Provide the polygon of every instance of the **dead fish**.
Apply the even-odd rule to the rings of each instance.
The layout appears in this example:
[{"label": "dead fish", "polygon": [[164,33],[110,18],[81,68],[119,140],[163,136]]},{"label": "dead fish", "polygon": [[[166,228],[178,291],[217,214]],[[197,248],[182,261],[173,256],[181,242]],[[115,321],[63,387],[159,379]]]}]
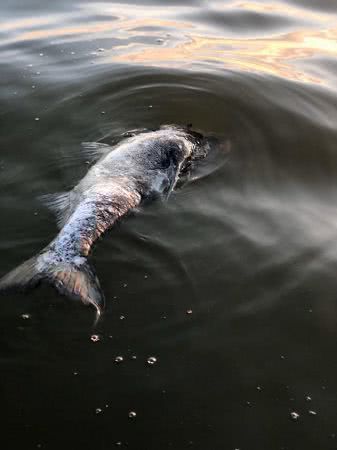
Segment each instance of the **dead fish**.
[{"label": "dead fish", "polygon": [[42,281],[47,282],[55,287],[61,293],[95,307],[99,317],[104,307],[104,296],[98,279],[87,259],[93,244],[103,233],[134,208],[138,207],[144,200],[160,194],[168,196],[175,186],[180,174],[186,171],[191,161],[204,157],[209,150],[209,140],[188,127],[170,126],[162,126],[159,130],[143,132],[130,136],[113,147],[104,144],[88,143],[84,145],[90,152],[98,156],[98,160],[90,169],[82,180],[69,192],[57,194],[47,197],[50,208],[54,210],[60,230],[58,235],[40,252],[4,276],[0,281],[0,290],[31,287]]}]

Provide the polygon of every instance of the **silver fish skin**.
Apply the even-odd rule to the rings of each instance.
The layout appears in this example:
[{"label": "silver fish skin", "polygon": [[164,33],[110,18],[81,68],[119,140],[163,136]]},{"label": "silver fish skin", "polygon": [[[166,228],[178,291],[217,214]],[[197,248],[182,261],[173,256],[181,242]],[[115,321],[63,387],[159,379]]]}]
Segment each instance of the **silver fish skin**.
[{"label": "silver fish skin", "polygon": [[69,192],[53,196],[48,205],[56,212],[61,232],[38,254],[11,271],[0,280],[0,291],[16,288],[32,287],[42,280],[50,283],[60,292],[71,298],[79,299],[85,304],[90,304],[94,306],[99,317],[104,307],[104,296],[94,271],[87,259],[93,244],[102,234],[135,207],[139,206],[144,199],[163,194],[168,196],[174,187],[180,174],[189,161],[208,152],[208,139],[188,128],[173,126],[163,126],[157,131],[141,133],[126,139],[114,147],[96,144],[91,146],[99,149],[103,153],[97,163],[92,166],[84,178]]}]

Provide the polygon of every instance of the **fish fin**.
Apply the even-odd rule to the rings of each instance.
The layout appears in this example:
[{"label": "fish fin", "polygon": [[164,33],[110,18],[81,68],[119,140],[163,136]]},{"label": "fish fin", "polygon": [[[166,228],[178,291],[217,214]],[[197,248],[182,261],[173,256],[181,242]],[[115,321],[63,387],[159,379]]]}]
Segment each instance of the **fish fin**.
[{"label": "fish fin", "polygon": [[112,147],[107,144],[96,142],[82,142],[81,145],[82,149],[81,153],[90,163],[95,162],[110,151],[111,151]]},{"label": "fish fin", "polygon": [[52,250],[47,250],[35,256],[26,261],[0,279],[0,292],[16,289],[23,290],[34,286],[40,281],[44,281],[52,285],[62,294],[70,298],[81,300],[86,305],[90,304],[94,306],[97,312],[97,318],[99,317],[104,307],[104,297],[98,280],[92,268],[85,258],[80,257],[78,261],[66,261],[58,262]]},{"label": "fish fin", "polygon": [[139,128],[135,129],[129,130],[121,134],[122,138],[128,138],[133,137],[139,134],[151,132],[153,130],[151,130],[147,128]]},{"label": "fish fin", "polygon": [[55,286],[60,293],[70,298],[81,300],[84,305],[93,305],[97,312],[97,317],[100,316],[104,307],[104,296],[100,287],[99,281],[92,268],[86,260],[80,265],[72,264],[70,263],[57,266],[47,274],[47,281],[51,284]]},{"label": "fish fin", "polygon": [[23,263],[8,273],[0,279],[0,292],[15,289],[23,290],[32,287],[38,283],[40,279],[40,273],[36,269],[36,265],[38,256],[34,256]]},{"label": "fish fin", "polygon": [[61,228],[63,227],[69,217],[70,209],[71,209],[70,202],[70,192],[58,192],[60,193],[46,194],[39,197],[40,201],[44,204],[55,214],[57,222],[58,227]]}]

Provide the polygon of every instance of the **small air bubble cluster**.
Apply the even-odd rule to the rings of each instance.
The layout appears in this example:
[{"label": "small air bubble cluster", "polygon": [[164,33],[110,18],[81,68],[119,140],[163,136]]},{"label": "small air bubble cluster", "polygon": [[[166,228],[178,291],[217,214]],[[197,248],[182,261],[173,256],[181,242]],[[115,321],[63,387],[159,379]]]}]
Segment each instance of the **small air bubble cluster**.
[{"label": "small air bubble cluster", "polygon": [[291,419],[295,421],[299,419],[300,415],[296,412],[294,411],[290,413],[290,415]]},{"label": "small air bubble cluster", "polygon": [[118,364],[124,361],[124,360],[123,356],[118,356],[116,357],[115,357],[114,361]]},{"label": "small air bubble cluster", "polygon": [[27,313],[25,313],[21,315],[21,318],[25,320],[27,320],[31,318],[31,315]]},{"label": "small air bubble cluster", "polygon": [[157,361],[157,358],[153,356],[152,356],[147,359],[147,363],[150,365],[154,365]]}]

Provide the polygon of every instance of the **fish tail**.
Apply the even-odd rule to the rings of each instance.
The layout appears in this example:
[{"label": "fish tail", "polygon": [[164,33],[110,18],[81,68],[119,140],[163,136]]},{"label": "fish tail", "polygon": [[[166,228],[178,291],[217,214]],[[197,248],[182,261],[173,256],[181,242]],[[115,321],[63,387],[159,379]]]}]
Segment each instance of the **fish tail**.
[{"label": "fish tail", "polygon": [[76,257],[70,260],[66,260],[60,261],[52,250],[47,247],[46,250],[26,261],[0,279],[0,292],[14,289],[23,290],[34,286],[41,282],[46,282],[52,285],[62,294],[70,298],[80,300],[87,305],[93,305],[97,312],[97,318],[100,316],[104,307],[104,297],[100,287],[99,281],[93,269],[85,257]]}]

